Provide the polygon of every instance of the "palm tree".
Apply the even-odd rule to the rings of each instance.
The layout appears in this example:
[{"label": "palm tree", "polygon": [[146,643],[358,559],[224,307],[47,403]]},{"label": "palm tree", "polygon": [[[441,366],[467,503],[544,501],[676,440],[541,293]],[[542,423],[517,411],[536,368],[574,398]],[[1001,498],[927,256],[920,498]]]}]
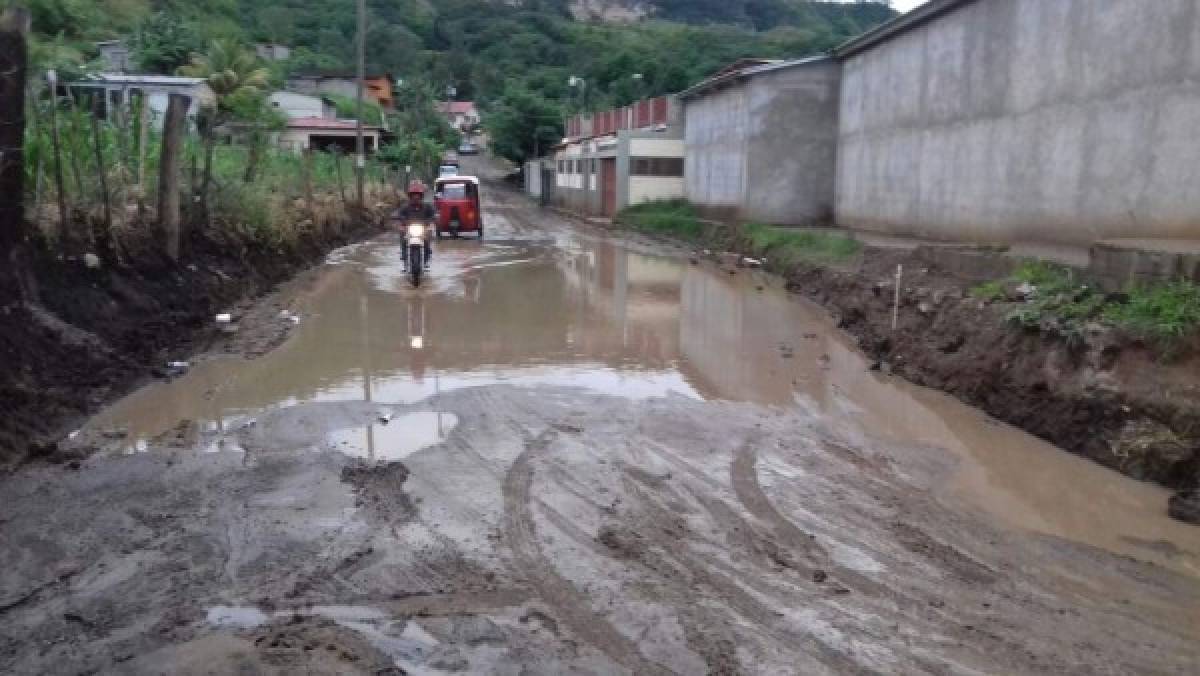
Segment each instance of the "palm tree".
[{"label": "palm tree", "polygon": [[205,145],[205,159],[199,200],[205,221],[209,220],[208,196],[212,175],[213,156],[215,148],[216,129],[231,117],[235,103],[240,99],[261,96],[269,85],[269,71],[261,65],[257,55],[235,42],[227,40],[218,40],[211,43],[208,54],[194,54],[190,63],[177,69],[180,75],[204,79],[215,96],[215,105],[203,111],[200,126]]}]

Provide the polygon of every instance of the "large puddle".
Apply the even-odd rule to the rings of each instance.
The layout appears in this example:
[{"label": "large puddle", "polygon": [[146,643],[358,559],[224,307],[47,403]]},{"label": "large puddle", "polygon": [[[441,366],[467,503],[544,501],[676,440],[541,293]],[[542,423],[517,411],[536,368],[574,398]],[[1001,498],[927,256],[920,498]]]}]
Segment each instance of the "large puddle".
[{"label": "large puddle", "polygon": [[[106,411],[92,426],[128,428],[128,453],[187,418],[217,430],[237,425],[267,409],[320,401],[418,402],[441,391],[493,383],[578,386],[624,397],[682,396],[807,407],[846,437],[940,446],[962,458],[962,470],[945,495],[988,510],[1011,525],[1082,542],[1200,575],[1200,530],[1165,517],[1165,490],[1136,482],[1059,450],[942,395],[869,371],[863,358],[818,309],[792,298],[764,277],[744,272],[733,276],[705,267],[633,252],[609,242],[562,235],[551,241],[446,242],[439,246],[428,286],[412,290],[401,271],[396,243],[384,239],[337,254],[312,288],[297,300],[302,321],[289,342],[258,360],[220,359],[203,362],[181,378],[143,388]],[[347,454],[395,460],[444,438],[457,420],[431,411],[372,428],[345,430],[329,441]]]}]

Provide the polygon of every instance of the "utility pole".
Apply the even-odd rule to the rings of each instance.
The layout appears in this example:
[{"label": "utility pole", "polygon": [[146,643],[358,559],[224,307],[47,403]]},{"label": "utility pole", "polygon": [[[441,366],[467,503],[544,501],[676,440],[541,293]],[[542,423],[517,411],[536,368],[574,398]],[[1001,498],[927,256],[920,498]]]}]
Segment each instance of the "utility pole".
[{"label": "utility pole", "polygon": [[357,92],[356,135],[356,156],[355,163],[357,204],[360,210],[365,208],[365,189],[364,185],[365,163],[365,154],[364,123],[365,64],[366,18],[365,0],[358,0],[357,5]]}]

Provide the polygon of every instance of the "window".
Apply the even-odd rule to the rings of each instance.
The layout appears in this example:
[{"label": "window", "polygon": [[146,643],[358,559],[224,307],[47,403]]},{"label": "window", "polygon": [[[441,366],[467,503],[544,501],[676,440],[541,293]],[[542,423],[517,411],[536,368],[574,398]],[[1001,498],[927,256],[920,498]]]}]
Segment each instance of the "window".
[{"label": "window", "polygon": [[631,158],[631,174],[635,176],[674,177],[682,177],[684,173],[684,160],[680,158]]},{"label": "window", "polygon": [[590,172],[593,176],[597,174],[598,164],[598,160],[592,159],[590,162]]},{"label": "window", "polygon": [[458,184],[447,184],[443,186],[442,197],[444,199],[466,199],[468,195],[467,185],[460,183]]},{"label": "window", "polygon": [[563,160],[557,160],[557,172],[561,174],[566,172],[565,161]]}]

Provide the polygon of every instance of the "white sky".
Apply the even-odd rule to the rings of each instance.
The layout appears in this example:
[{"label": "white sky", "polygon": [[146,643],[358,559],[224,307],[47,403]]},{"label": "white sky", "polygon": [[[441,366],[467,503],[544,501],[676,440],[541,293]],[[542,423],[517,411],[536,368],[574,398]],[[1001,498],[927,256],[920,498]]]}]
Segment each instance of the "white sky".
[{"label": "white sky", "polygon": [[[891,4],[893,8],[900,12],[906,12],[924,3],[927,0],[893,0]],[[852,0],[841,0],[844,1],[854,1]]]},{"label": "white sky", "polygon": [[925,0],[894,0],[892,3],[893,8],[901,12],[906,12],[919,5],[924,4]]}]

